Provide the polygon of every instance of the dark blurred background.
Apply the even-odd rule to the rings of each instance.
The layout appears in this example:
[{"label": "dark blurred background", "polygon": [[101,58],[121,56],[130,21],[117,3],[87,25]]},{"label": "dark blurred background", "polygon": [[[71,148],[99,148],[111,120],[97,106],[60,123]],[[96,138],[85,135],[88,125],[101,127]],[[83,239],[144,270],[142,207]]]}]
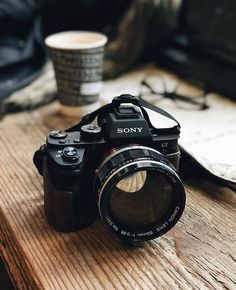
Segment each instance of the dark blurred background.
[{"label": "dark blurred background", "polygon": [[42,10],[42,17],[43,31],[44,35],[46,35],[57,32],[61,31],[72,30],[79,30],[102,31],[108,34],[113,33],[114,28],[120,20],[124,12],[128,7],[131,1],[129,0],[109,1],[111,0],[72,0],[68,1],[65,5],[65,1],[59,0],[50,0],[46,1]]},{"label": "dark blurred background", "polygon": [[[47,52],[42,40],[49,34],[67,30],[90,30],[101,31],[107,35],[110,43],[118,38],[123,39],[122,50],[118,47],[115,53],[106,55],[114,62],[113,71],[105,75],[114,77],[140,63],[154,61],[160,66],[167,68],[185,78],[195,79],[204,83],[208,90],[218,92],[235,99],[236,67],[236,1],[232,0],[127,0],[72,0],[68,1],[60,0],[1,0],[0,5],[0,103],[16,90],[27,85],[37,77],[47,59]],[[119,28],[123,25],[124,36],[118,34]]]}]

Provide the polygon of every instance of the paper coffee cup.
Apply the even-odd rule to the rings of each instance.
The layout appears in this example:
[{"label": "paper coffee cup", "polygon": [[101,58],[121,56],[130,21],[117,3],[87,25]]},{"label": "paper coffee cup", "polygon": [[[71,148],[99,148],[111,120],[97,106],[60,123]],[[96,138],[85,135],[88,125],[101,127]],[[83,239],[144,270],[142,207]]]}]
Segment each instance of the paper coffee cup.
[{"label": "paper coffee cup", "polygon": [[100,33],[95,32],[73,31],[69,31],[67,32],[62,32],[51,35],[46,38],[45,42],[50,52],[54,67],[58,93],[58,97],[61,104],[61,109],[62,113],[72,116],[77,116],[93,108],[98,106],[99,93],[100,93],[102,85],[102,74],[104,50],[104,46],[107,41],[107,37]]}]

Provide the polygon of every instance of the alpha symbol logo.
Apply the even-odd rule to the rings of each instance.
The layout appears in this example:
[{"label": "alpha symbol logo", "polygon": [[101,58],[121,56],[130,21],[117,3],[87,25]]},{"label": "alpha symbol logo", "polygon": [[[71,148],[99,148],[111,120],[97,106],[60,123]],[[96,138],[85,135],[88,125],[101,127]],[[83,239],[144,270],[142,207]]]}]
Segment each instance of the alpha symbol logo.
[{"label": "alpha symbol logo", "polygon": [[141,133],[143,129],[143,127],[136,127],[132,128],[117,128],[117,132],[118,134],[125,133],[125,134],[130,133]]},{"label": "alpha symbol logo", "polygon": [[168,147],[168,142],[163,142],[161,145],[162,148],[164,148]]}]

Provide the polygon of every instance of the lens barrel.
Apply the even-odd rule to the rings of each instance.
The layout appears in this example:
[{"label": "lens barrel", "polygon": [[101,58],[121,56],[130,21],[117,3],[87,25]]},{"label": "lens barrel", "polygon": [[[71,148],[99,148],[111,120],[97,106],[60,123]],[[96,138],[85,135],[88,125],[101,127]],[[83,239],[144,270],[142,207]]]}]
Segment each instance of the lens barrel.
[{"label": "lens barrel", "polygon": [[125,147],[117,148],[106,157],[99,168],[98,173],[95,179],[95,190],[98,194],[98,206],[101,218],[107,227],[118,236],[123,239],[131,241],[144,241],[153,239],[158,237],[170,230],[180,218],[183,212],[185,205],[185,192],[181,181],[173,165],[168,161],[166,157],[159,152],[151,148],[137,145],[128,145]]}]

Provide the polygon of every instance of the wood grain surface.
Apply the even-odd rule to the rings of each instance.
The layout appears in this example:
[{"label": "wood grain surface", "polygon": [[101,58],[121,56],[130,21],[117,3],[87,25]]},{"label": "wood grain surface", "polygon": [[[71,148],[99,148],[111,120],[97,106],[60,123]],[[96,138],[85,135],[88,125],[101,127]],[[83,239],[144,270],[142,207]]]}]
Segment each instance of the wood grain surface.
[{"label": "wood grain surface", "polygon": [[32,162],[33,152],[45,141],[45,135],[54,128],[64,129],[78,120],[66,118],[57,113],[57,103],[54,104],[30,113],[22,113],[8,116],[0,122],[0,252],[14,283],[18,289],[218,289],[236,289],[236,233],[235,229],[236,219],[236,194],[228,188],[220,187],[206,180],[192,179],[186,180],[187,200],[187,205],[184,213],[179,223],[165,235],[158,239],[143,244],[137,247],[128,246],[115,239],[103,226],[99,220],[86,229],[73,233],[58,233],[49,227],[44,216],[42,179],[37,173]]}]

